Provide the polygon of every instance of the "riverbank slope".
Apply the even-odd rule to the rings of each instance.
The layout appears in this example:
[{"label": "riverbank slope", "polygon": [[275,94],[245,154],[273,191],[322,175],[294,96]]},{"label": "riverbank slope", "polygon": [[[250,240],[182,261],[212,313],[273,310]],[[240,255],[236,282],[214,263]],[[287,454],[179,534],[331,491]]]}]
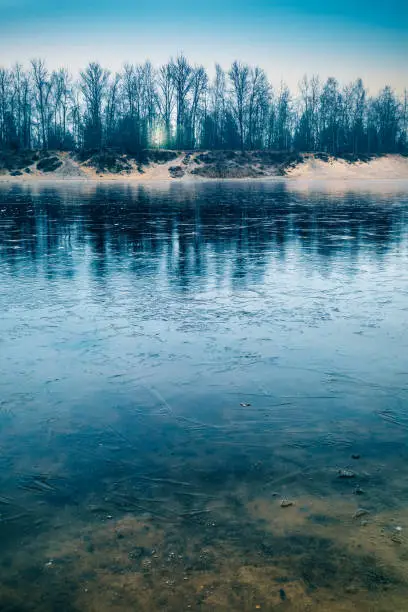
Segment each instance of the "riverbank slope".
[{"label": "riverbank slope", "polygon": [[240,152],[234,151],[193,152],[162,150],[148,150],[138,159],[130,156],[109,151],[96,153],[80,154],[65,152],[42,152],[30,151],[18,153],[10,153],[0,152],[0,182],[27,182],[43,180],[120,181],[150,182],[155,181],[195,181],[217,179],[273,179],[280,178],[322,180],[408,179],[408,156],[394,154],[379,156],[333,156],[323,153],[294,153],[263,151]]}]

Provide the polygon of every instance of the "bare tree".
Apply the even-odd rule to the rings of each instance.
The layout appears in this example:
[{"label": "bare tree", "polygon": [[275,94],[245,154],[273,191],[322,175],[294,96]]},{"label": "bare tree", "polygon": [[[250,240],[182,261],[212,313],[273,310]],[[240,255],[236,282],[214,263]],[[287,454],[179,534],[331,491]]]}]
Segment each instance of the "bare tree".
[{"label": "bare tree", "polygon": [[108,145],[114,145],[115,133],[119,116],[118,108],[119,100],[119,87],[121,79],[121,74],[116,73],[107,85],[106,98],[106,107],[105,111],[106,115],[106,141]]},{"label": "bare tree", "polygon": [[166,146],[170,146],[172,139],[171,123],[175,104],[175,88],[173,76],[172,64],[166,63],[160,67],[158,75],[158,104],[161,117],[164,125],[165,137],[165,142]]},{"label": "bare tree", "polygon": [[181,148],[187,144],[187,139],[188,101],[187,97],[193,84],[193,69],[185,57],[181,54],[175,60],[171,62],[171,67],[172,77],[174,85],[176,98],[176,147]]},{"label": "bare tree", "polygon": [[372,121],[374,121],[376,136],[376,150],[381,153],[390,152],[395,152],[398,148],[397,144],[400,131],[402,114],[401,111],[401,103],[400,103],[391,87],[387,86],[382,89],[377,98],[371,102],[371,107]]},{"label": "bare tree", "polygon": [[404,88],[404,92],[401,105],[401,127],[400,148],[402,151],[406,151],[408,147],[408,90]]},{"label": "bare tree", "polygon": [[248,108],[248,145],[249,149],[259,148],[263,148],[264,127],[267,121],[270,98],[270,87],[265,73],[260,67],[256,67],[250,70],[249,77]]},{"label": "bare tree", "polygon": [[339,151],[339,133],[341,104],[342,100],[337,81],[334,77],[329,77],[323,87],[320,97],[320,131],[321,145],[324,151],[335,154]]},{"label": "bare tree", "polygon": [[286,150],[290,149],[292,137],[291,132],[291,121],[292,117],[291,102],[291,97],[290,92],[286,84],[281,83],[281,85],[277,101],[276,116],[276,137],[275,146],[280,150]]},{"label": "bare tree", "polygon": [[362,150],[364,146],[364,142],[366,106],[366,91],[361,79],[357,79],[351,86],[348,99],[351,107],[350,129],[351,135],[351,149],[354,154]]},{"label": "bare tree", "polygon": [[192,100],[191,100],[190,123],[190,140],[189,144],[190,148],[194,148],[196,144],[198,131],[197,122],[200,110],[201,110],[200,105],[203,97],[207,91],[208,79],[206,72],[203,66],[194,68],[191,81],[191,94]]},{"label": "bare tree", "polygon": [[0,144],[3,148],[7,148],[10,146],[9,127],[11,112],[10,106],[11,90],[11,75],[10,71],[0,67]]},{"label": "bare tree", "polygon": [[232,110],[237,122],[241,148],[244,151],[245,145],[247,122],[248,107],[249,87],[250,89],[249,76],[250,70],[248,65],[235,61],[234,61],[228,74],[232,84],[232,90],[231,94],[232,100]]},{"label": "bare tree", "polygon": [[81,72],[81,76],[80,87],[85,99],[86,108],[85,133],[84,138],[85,146],[92,148],[95,147],[101,147],[103,142],[103,125],[102,120],[103,106],[106,100],[109,71],[103,69],[99,63],[95,62],[91,62],[84,71]]},{"label": "bare tree", "polygon": [[31,61],[34,86],[36,110],[38,117],[41,143],[44,150],[48,149],[48,137],[49,127],[51,120],[52,112],[50,106],[50,98],[53,85],[53,80],[51,79],[44,60],[40,59],[35,59]]},{"label": "bare tree", "polygon": [[156,73],[150,61],[148,61],[141,67],[141,79],[142,85],[141,89],[142,93],[142,116],[146,123],[147,135],[149,140],[158,112],[158,95],[156,87]]},{"label": "bare tree", "polygon": [[225,139],[225,124],[227,100],[227,90],[225,73],[219,64],[216,64],[215,68],[216,72],[212,90],[212,103],[214,127],[213,141],[215,148],[219,148],[223,146]]}]

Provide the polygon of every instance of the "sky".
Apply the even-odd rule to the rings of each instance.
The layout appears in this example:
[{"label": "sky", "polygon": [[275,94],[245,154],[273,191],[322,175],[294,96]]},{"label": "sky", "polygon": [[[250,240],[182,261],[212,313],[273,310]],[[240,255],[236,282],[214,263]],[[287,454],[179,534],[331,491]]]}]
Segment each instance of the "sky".
[{"label": "sky", "polygon": [[0,65],[10,66],[17,61],[26,64],[33,57],[45,58],[51,69],[63,66],[75,74],[90,61],[97,60],[112,71],[120,70],[125,61],[137,63],[149,58],[156,66],[182,51],[194,64],[202,64],[211,71],[216,61],[226,68],[236,59],[262,66],[276,87],[283,79],[293,90],[304,74],[319,74],[322,79],[333,75],[343,84],[360,76],[373,94],[386,83],[401,93],[408,84],[408,0],[217,0],[36,0],[0,0]]}]

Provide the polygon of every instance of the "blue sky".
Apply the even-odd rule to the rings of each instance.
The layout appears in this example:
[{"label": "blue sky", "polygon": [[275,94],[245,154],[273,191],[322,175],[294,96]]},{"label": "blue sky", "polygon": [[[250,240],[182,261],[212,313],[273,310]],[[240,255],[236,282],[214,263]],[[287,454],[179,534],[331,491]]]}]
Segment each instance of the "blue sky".
[{"label": "blue sky", "polygon": [[210,68],[216,60],[226,67],[235,58],[260,65],[266,69],[273,83],[278,84],[283,77],[293,88],[304,73],[318,73],[324,78],[333,74],[345,83],[361,75],[373,92],[386,82],[401,91],[408,83],[408,0],[344,0],[340,2],[332,0],[195,0],[179,2],[168,0],[0,0],[0,64],[10,65],[16,60],[26,63],[31,57],[44,56],[52,69],[61,63],[75,72],[88,61],[97,59],[113,70],[119,69],[124,61],[141,61],[148,57],[155,65],[182,51],[194,62],[200,62]]}]

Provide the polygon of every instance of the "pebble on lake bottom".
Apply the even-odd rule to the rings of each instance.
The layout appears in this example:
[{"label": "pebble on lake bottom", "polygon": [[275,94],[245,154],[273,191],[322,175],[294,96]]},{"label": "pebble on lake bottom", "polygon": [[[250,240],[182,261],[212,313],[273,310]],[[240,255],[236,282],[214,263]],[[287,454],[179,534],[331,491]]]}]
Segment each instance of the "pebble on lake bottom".
[{"label": "pebble on lake bottom", "polygon": [[394,533],[391,537],[391,541],[397,544],[402,544],[403,542],[403,541],[400,534],[398,533]]},{"label": "pebble on lake bottom", "polygon": [[285,590],[282,587],[279,591],[279,593],[281,601],[285,601],[287,598]]},{"label": "pebble on lake bottom", "polygon": [[370,513],[370,511],[366,509],[362,508],[360,508],[354,513],[353,518],[355,519],[365,516]]},{"label": "pebble on lake bottom", "polygon": [[354,472],[350,470],[344,469],[340,469],[338,472],[338,477],[341,478],[345,479],[349,478],[353,478],[356,476]]}]

